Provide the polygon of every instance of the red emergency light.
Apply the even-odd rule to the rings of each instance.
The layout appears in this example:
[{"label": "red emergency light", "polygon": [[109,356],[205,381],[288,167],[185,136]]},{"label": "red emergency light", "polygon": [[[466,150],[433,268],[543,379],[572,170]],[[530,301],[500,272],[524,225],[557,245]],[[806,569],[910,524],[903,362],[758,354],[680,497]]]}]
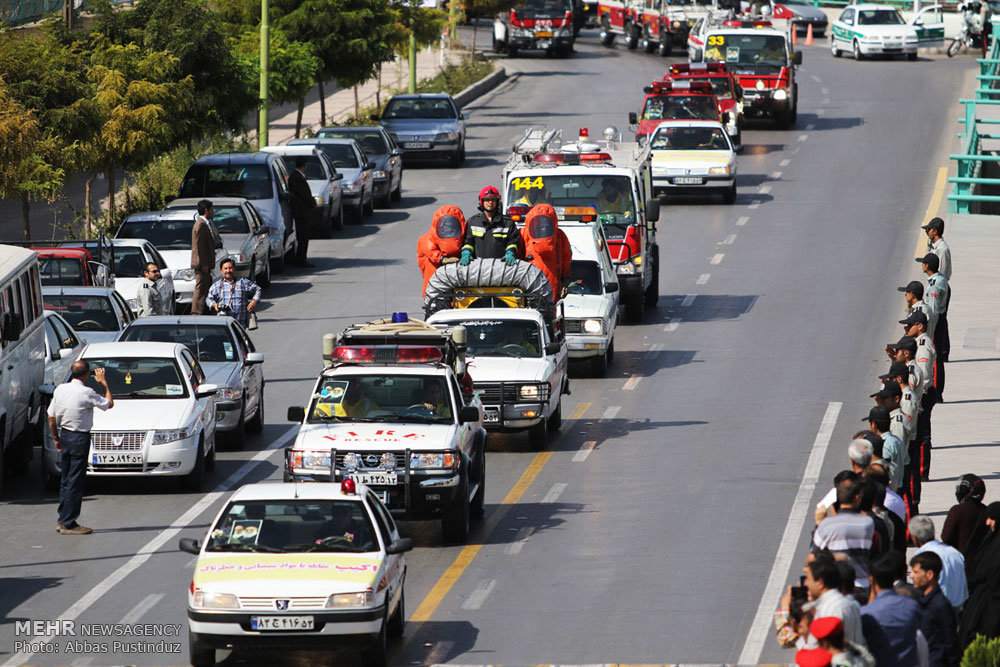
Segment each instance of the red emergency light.
[{"label": "red emergency light", "polygon": [[728,73],[727,64],[714,62],[710,63],[700,62],[695,63],[681,63],[673,64],[670,69],[664,77],[664,80],[668,80],[671,75],[686,74]]},{"label": "red emergency light", "polygon": [[355,480],[351,477],[345,477],[341,484],[341,492],[345,495],[356,495],[356,484]]},{"label": "red emergency light", "polygon": [[585,127],[579,129],[578,137],[578,141],[582,141],[589,140],[589,129]]},{"label": "red emergency light", "polygon": [[728,27],[749,28],[760,28],[771,27],[772,25],[771,21],[757,19],[759,20],[728,20],[722,23],[723,25]]},{"label": "red emergency light", "polygon": [[401,363],[429,363],[441,361],[443,357],[440,349],[429,346],[399,346],[397,349],[397,361]]},{"label": "red emergency light", "polygon": [[537,164],[564,164],[568,165],[585,164],[611,163],[612,159],[609,153],[592,152],[590,153],[540,153],[535,155],[532,161]]},{"label": "red emergency light", "polygon": [[508,208],[506,213],[513,221],[518,222],[524,219],[524,218],[530,210],[531,206],[521,205],[513,205]]},{"label": "red emergency light", "polygon": [[331,356],[334,360],[342,362],[364,363],[368,362],[407,363],[432,363],[441,361],[443,357],[441,350],[432,346],[414,346],[410,345],[390,346],[339,346],[334,349]]},{"label": "red emergency light", "polygon": [[713,89],[710,82],[704,81],[694,81],[683,79],[676,80],[671,79],[663,81],[655,81],[651,85],[644,88],[644,92],[648,94],[661,94],[674,92],[681,93],[712,93]]},{"label": "red emergency light", "polygon": [[594,207],[586,206],[571,206],[565,208],[563,212],[563,218],[566,220],[578,220],[582,222],[594,222],[597,218],[597,211]]}]

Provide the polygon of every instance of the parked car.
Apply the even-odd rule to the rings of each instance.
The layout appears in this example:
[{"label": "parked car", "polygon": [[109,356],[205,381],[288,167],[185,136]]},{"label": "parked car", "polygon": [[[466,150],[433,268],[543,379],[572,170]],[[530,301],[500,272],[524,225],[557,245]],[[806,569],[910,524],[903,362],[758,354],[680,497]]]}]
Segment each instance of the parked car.
[{"label": "parked car", "polygon": [[233,317],[203,316],[166,316],[146,317],[133,321],[118,337],[118,341],[169,342],[184,344],[200,363],[207,377],[207,381],[219,388],[216,398],[216,431],[225,434],[226,443],[237,448],[244,446],[246,430],[259,434],[263,430],[264,400],[263,354],[256,351],[245,329]]},{"label": "parked car", "polygon": [[[133,312],[137,312],[138,306],[137,300],[139,287],[144,277],[144,270],[147,262],[154,262],[161,271],[161,279],[157,285],[162,302],[171,314],[175,306],[175,291],[173,277],[173,271],[167,264],[163,257],[150,242],[144,239],[135,239],[117,238],[109,240],[114,249],[113,255],[114,259],[113,266],[114,287],[124,298]],[[73,243],[93,253],[93,248],[98,242],[91,240]]]},{"label": "parked car", "polygon": [[284,269],[286,261],[295,256],[297,249],[297,240],[292,222],[290,196],[287,187],[288,172],[280,157],[271,153],[257,151],[250,153],[223,153],[206,155],[197,159],[188,170],[182,182],[178,197],[198,200],[225,197],[247,198],[254,206],[269,229],[270,245],[270,256],[275,271],[281,273]]},{"label": "parked car", "polygon": [[70,324],[84,343],[112,342],[135,317],[124,298],[112,287],[90,287],[66,286],[64,287],[42,287],[42,296],[45,309],[59,313]]},{"label": "parked car", "polygon": [[82,348],[83,344],[67,320],[54,311],[44,310],[45,351],[45,361],[44,384],[54,384],[61,381],[68,376],[71,364],[77,359]]},{"label": "parked car", "polygon": [[352,222],[360,224],[363,217],[371,216],[374,212],[374,172],[376,165],[371,161],[358,143],[351,139],[333,139],[308,138],[289,141],[289,146],[313,146],[322,151],[333,164],[338,173],[342,174],[343,206],[348,209]]},{"label": "parked car", "polygon": [[451,96],[439,93],[429,94],[412,94],[396,95],[389,100],[380,117],[372,116],[401,144],[406,158],[447,158],[451,167],[457,167],[465,158],[465,142],[466,136],[465,117]]},{"label": "parked car", "polygon": [[811,24],[813,30],[813,35],[817,38],[824,36],[828,26],[828,17],[823,10],[804,0],[783,0],[779,3],[794,15],[790,22],[798,32],[805,33]]},{"label": "parked car", "polygon": [[333,163],[324,152],[313,146],[299,145],[288,146],[269,146],[261,149],[281,156],[289,173],[296,168],[295,164],[298,157],[305,157],[307,161],[304,175],[317,205],[310,220],[311,235],[318,238],[331,238],[334,230],[343,229],[343,174],[339,173]]},{"label": "parked car", "polygon": [[41,281],[43,285],[106,286],[113,283],[106,265],[96,261],[88,250],[81,247],[31,247],[39,255]]},{"label": "parked car", "polygon": [[375,162],[374,183],[374,193],[378,204],[383,207],[401,199],[402,187],[402,150],[394,138],[382,126],[347,126],[343,127],[325,127],[318,131],[317,138],[346,138],[353,139],[359,143],[369,159]]},{"label": "parked car", "polygon": [[[268,229],[254,206],[245,198],[213,198],[213,216],[212,223],[221,240],[226,253],[235,260],[236,276],[249,278],[263,287],[269,286],[271,281],[270,252],[270,243]],[[193,217],[197,209],[197,199],[175,199],[167,204],[165,210],[186,210]]]},{"label": "parked car", "polygon": [[[190,210],[179,209],[154,212],[137,213],[129,216],[120,226],[116,234],[116,239],[143,239],[152,244],[171,271],[175,294],[175,310],[190,310],[195,284],[195,273],[191,266],[191,232],[195,219]],[[221,278],[219,263],[230,255],[223,245],[221,236],[210,220],[210,226],[216,241],[216,260],[212,275],[213,281]]]}]

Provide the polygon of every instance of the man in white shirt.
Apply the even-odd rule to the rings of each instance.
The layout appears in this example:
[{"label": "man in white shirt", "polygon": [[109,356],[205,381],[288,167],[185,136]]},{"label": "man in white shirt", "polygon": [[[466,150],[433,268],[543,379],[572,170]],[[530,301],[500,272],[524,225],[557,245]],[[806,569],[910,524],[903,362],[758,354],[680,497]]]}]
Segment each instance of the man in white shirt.
[{"label": "man in white shirt", "polygon": [[57,532],[64,535],[80,535],[92,533],[92,529],[77,523],[81,508],[84,491],[94,408],[105,410],[112,408],[114,401],[102,367],[94,370],[94,378],[104,389],[104,397],[85,384],[91,375],[89,364],[79,359],[71,366],[71,381],[57,386],[47,412],[49,427],[55,448],[60,454],[61,477]]},{"label": "man in white shirt", "polygon": [[844,636],[847,641],[867,647],[862,628],[860,608],[856,601],[840,592],[840,574],[834,559],[828,555],[817,554],[805,567],[805,586],[811,601],[809,604],[814,612],[814,618],[829,617],[836,617],[841,619],[844,629]]}]

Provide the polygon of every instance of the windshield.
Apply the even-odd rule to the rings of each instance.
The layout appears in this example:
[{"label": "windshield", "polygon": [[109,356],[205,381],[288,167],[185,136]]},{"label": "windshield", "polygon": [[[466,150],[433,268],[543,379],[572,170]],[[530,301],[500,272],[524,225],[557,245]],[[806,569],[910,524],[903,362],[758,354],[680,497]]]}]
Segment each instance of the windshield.
[{"label": "windshield", "polygon": [[[176,363],[173,359],[161,358],[87,358],[91,369],[104,368],[106,380],[114,399],[163,399],[186,398],[188,393]],[[105,391],[96,381],[92,375],[85,384],[103,396]]]},{"label": "windshield", "polygon": [[43,285],[65,286],[83,286],[84,282],[82,263],[80,259],[73,258],[39,257],[39,264],[41,281]]},{"label": "windshield", "polygon": [[317,136],[323,138],[342,138],[353,139],[359,143],[367,155],[371,156],[389,154],[389,148],[384,137],[380,132],[374,131],[327,130],[318,133]]},{"label": "windshield", "polygon": [[239,360],[237,349],[228,327],[224,325],[171,324],[155,325],[134,324],[127,328],[120,338],[121,341],[165,342],[184,344],[199,361],[210,362],[233,362]]},{"label": "windshield", "polygon": [[587,295],[603,295],[603,283],[601,269],[597,261],[572,260],[570,282],[567,289],[570,294]]},{"label": "windshield", "polygon": [[160,250],[185,249],[191,249],[191,238],[194,221],[192,212],[192,219],[156,220],[126,220],[120,227],[115,238],[129,238],[144,239]]},{"label": "windshield", "polygon": [[181,185],[179,198],[224,197],[243,197],[249,199],[271,199],[274,195],[271,178],[271,172],[266,164],[227,165],[203,165],[195,164],[190,167]]},{"label": "windshield", "polygon": [[508,206],[517,206],[522,205],[533,206],[539,203],[551,203],[561,216],[565,207],[593,207],[600,213],[611,213],[623,218],[634,219],[635,208],[629,176],[605,176],[589,174],[574,175],[570,174],[513,177],[508,184],[507,197]]},{"label": "windshield", "polygon": [[143,277],[143,270],[146,263],[145,257],[142,251],[139,247],[124,246],[116,246],[114,249],[114,273],[116,277],[131,278],[136,278]]},{"label": "windshield", "polygon": [[680,80],[695,82],[708,82],[712,87],[713,93],[717,99],[733,99],[734,96],[730,78],[727,76],[715,76],[711,77],[684,77]]},{"label": "windshield", "polygon": [[316,147],[320,149],[335,166],[339,168],[357,168],[360,166],[357,154],[354,149],[350,144],[317,144]]},{"label": "windshield", "polygon": [[496,357],[526,357],[537,358],[542,356],[541,333],[537,323],[529,320],[471,320],[457,323],[467,328],[468,344],[468,355],[473,356]]},{"label": "windshield", "polygon": [[388,119],[413,119],[417,118],[432,119],[455,119],[457,115],[449,99],[445,98],[394,98],[388,103],[382,117]]},{"label": "windshield", "polygon": [[111,303],[110,298],[105,296],[61,295],[43,295],[45,309],[57,312],[65,318],[75,330],[82,332],[91,331],[116,331],[120,330],[119,322]]},{"label": "windshield", "polygon": [[371,375],[323,377],[310,407],[309,421],[380,422],[423,423],[453,423],[452,403],[443,377],[433,376],[376,374]]},{"label": "windshield", "polygon": [[902,25],[906,23],[896,9],[879,9],[877,10],[860,10],[858,13],[858,25]]},{"label": "windshield", "polygon": [[538,17],[563,18],[567,12],[572,10],[569,2],[557,0],[528,0],[519,7],[515,9],[520,17],[529,19]]},{"label": "windshield", "polygon": [[705,60],[711,62],[723,62],[739,65],[761,65],[779,69],[788,65],[786,41],[783,36],[738,33],[740,34],[713,34],[708,36]]},{"label": "windshield", "polygon": [[[379,547],[371,520],[360,500],[294,500],[231,502],[211,531],[206,548],[209,552],[232,551],[275,552],[338,552],[357,553],[378,551]],[[331,573],[317,572],[318,577],[329,577]]]},{"label": "windshield", "polygon": [[642,116],[642,120],[679,120],[702,119],[714,120],[718,119],[718,113],[714,96],[706,94],[700,95],[651,95],[646,98]]},{"label": "windshield", "polygon": [[304,175],[307,180],[328,180],[319,158],[315,155],[299,156],[286,155],[282,158],[289,173],[297,168],[295,163],[299,157],[306,157],[305,171]]},{"label": "windshield", "polygon": [[655,150],[728,150],[730,146],[726,136],[722,129],[717,127],[668,127],[660,126],[656,131],[651,142],[651,148]]},{"label": "windshield", "polygon": [[[249,224],[241,207],[237,205],[214,204],[212,222],[215,229],[219,234],[250,234]],[[197,209],[193,206],[177,206],[169,210],[190,210],[193,219]],[[190,239],[187,246],[190,247]],[[189,227],[193,224],[193,220]]]}]

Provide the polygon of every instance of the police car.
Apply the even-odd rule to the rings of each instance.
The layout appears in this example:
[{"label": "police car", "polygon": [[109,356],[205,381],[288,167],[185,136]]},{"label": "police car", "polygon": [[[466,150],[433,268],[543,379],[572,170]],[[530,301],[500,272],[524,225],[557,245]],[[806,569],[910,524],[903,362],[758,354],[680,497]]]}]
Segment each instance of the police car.
[{"label": "police car", "polygon": [[734,204],[736,197],[736,151],[726,130],[718,121],[668,121],[657,127],[650,142],[653,191],[658,194],[689,193],[721,193],[725,204]]},{"label": "police car", "polygon": [[857,61],[873,55],[906,55],[909,60],[917,60],[918,48],[940,47],[943,43],[944,33],[943,13],[940,5],[928,6],[908,23],[896,8],[888,5],[872,4],[859,4],[846,7],[831,27],[831,54],[837,58],[844,52],[851,52]]},{"label": "police car", "polygon": [[346,644],[362,645],[365,664],[384,666],[389,639],[402,636],[405,619],[404,590],[406,563],[403,554],[413,548],[411,539],[401,537],[389,512],[373,491],[349,478],[340,483],[304,484],[263,483],[244,486],[235,492],[216,517],[202,544],[190,538],[181,538],[179,549],[197,556],[187,598],[190,660],[195,667],[215,665],[216,649],[286,646],[290,648],[329,648]]}]

